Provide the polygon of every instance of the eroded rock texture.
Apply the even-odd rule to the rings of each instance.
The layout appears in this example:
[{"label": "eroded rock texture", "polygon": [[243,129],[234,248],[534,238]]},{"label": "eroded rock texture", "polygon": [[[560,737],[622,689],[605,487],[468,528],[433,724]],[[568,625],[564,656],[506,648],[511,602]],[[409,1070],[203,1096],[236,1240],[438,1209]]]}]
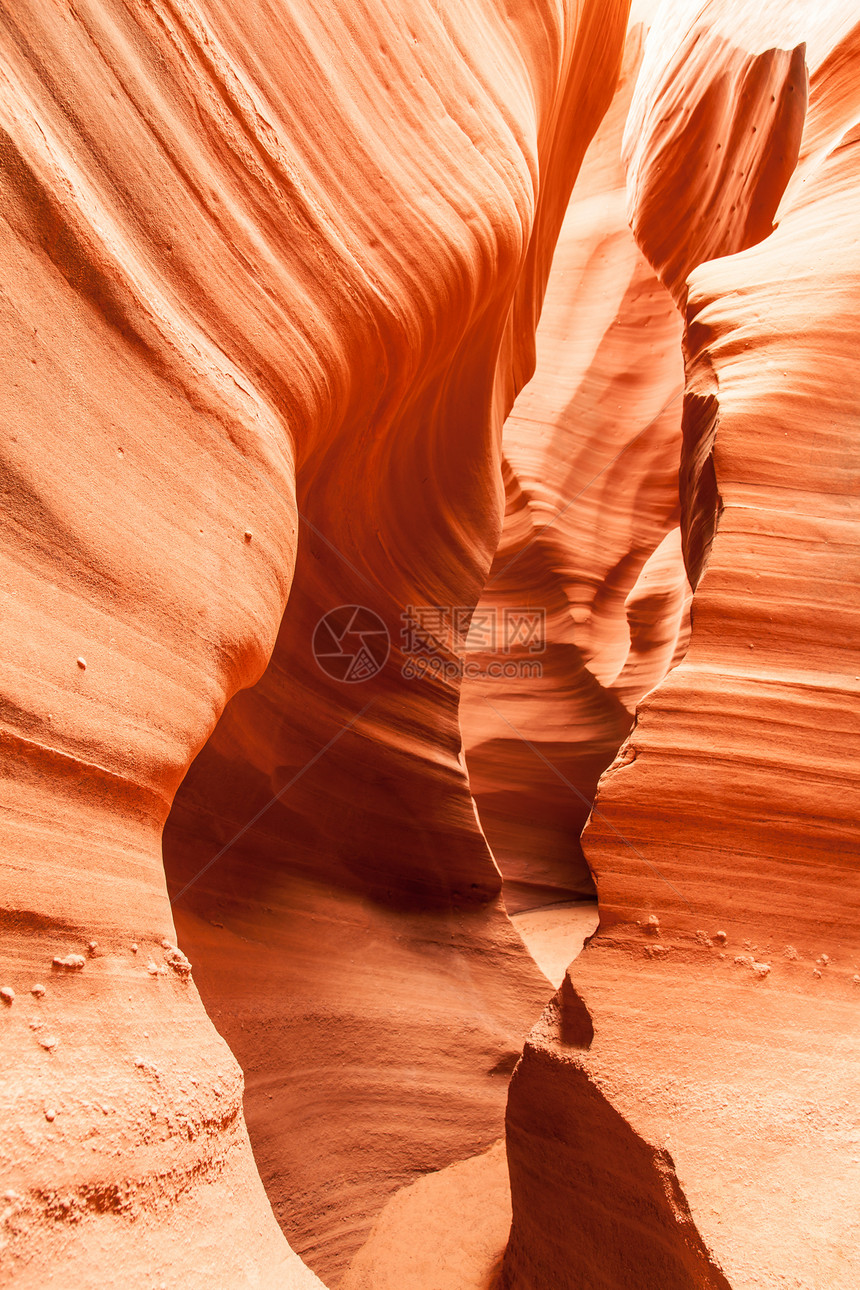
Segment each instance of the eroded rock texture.
[{"label": "eroded rock texture", "polygon": [[[593,894],[593,883],[578,842],[599,778],[629,731],[636,702],[659,681],[686,643],[686,577],[680,552],[678,480],[683,369],[680,346],[682,323],[671,297],[639,250],[628,227],[621,140],[642,50],[644,30],[638,21],[630,29],[619,87],[577,181],[560,236],[538,335],[536,376],[519,397],[503,431],[506,523],[469,637],[461,716],[470,780],[483,825],[504,878],[507,909],[513,911]],[[534,611],[545,621],[529,630]]]},{"label": "eroded rock texture", "polygon": [[[0,2],[4,567],[2,895],[0,899],[0,1275],[11,1284],[314,1287],[360,1290],[664,1290],[853,1290],[858,1281],[857,1010],[860,993],[857,857],[855,313],[860,275],[860,28],[845,4],[734,0],[637,5],[629,29],[626,0],[332,0]],[[499,657],[468,617],[544,610],[542,675],[471,676],[460,693],[460,657],[482,668]],[[594,893],[602,923],[554,997],[509,915],[558,961],[564,901]],[[424,606],[450,615],[432,651],[445,667],[414,672],[409,611]],[[360,672],[319,645],[327,620]],[[684,661],[690,584],[695,588],[692,645]],[[521,640],[502,659],[536,656]]]},{"label": "eroded rock texture", "polygon": [[507,1127],[514,1216],[504,1283],[519,1287],[852,1287],[858,1282],[858,1156],[856,1147],[858,967],[856,579],[857,377],[853,354],[858,274],[860,30],[844,6],[734,6],[663,7],[651,32],[628,130],[631,217],[641,245],[685,312],[686,386],[681,484],[685,554],[694,586],[692,644],[684,661],[645,702],[623,754],[602,780],[583,846],[600,894],[601,927],[528,1044],[511,1088]]},{"label": "eroded rock texture", "polygon": [[[24,3],[0,5],[3,143],[5,522],[4,772],[8,791],[3,853],[4,1184],[8,1187],[4,1258],[19,1285],[43,1285],[54,1268],[79,1287],[139,1274],[194,1285],[311,1283],[279,1235],[247,1147],[238,1066],[207,1018],[175,943],[159,840],[177,788],[232,695],[266,677],[231,704],[184,787],[166,840],[179,934],[211,1013],[247,1073],[246,1109],[260,1168],[281,1223],[313,1263],[335,1279],[390,1191],[417,1174],[485,1148],[500,1136],[507,1076],[546,989],[499,903],[500,880],[473,810],[461,757],[455,682],[417,684],[400,677],[400,613],[409,602],[474,606],[501,529],[499,445],[501,421],[531,368],[534,330],[554,244],[581,157],[614,92],[627,4],[378,3]],[[387,667],[362,687],[326,676],[310,652],[313,627],[326,611],[358,602],[382,617],[394,643]]]}]

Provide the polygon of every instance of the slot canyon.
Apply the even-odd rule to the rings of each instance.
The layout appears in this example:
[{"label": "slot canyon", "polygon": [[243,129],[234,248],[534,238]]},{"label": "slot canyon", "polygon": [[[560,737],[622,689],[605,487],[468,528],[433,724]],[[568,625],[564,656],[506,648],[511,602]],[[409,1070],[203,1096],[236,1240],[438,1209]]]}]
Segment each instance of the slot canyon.
[{"label": "slot canyon", "polygon": [[0,964],[0,1287],[43,1290],[857,1290],[860,1285],[860,847],[860,377],[852,340],[860,307],[860,15],[840,0],[0,0],[0,324],[3,338]]}]

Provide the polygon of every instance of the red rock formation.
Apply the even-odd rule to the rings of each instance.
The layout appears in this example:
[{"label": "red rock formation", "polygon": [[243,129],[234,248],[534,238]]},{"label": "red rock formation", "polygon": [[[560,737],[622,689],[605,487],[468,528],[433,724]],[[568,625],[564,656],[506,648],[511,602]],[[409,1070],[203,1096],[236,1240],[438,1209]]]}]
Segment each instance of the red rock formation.
[{"label": "red rock formation", "polygon": [[[457,681],[401,675],[410,647],[402,637],[408,606],[472,606],[498,536],[496,420],[509,379],[506,347],[529,333],[505,326],[514,287],[528,318],[548,264],[535,239],[554,237],[580,155],[610,95],[620,53],[620,21],[603,9],[600,23],[585,9],[579,32],[558,30],[552,39],[558,84],[536,122],[541,173],[547,172],[530,244],[529,171],[495,104],[486,104],[482,154],[494,161],[463,189],[455,174],[479,163],[460,124],[443,131],[452,155],[434,149],[423,162],[432,222],[421,236],[440,240],[434,259],[454,256],[460,290],[429,277],[427,340],[403,352],[399,336],[386,336],[387,356],[367,362],[380,384],[356,382],[346,425],[322,438],[298,467],[299,511],[306,522],[288,609],[269,669],[259,687],[235,698],[179,795],[164,844],[181,937],[196,965],[203,997],[247,1074],[246,1112],[258,1162],[276,1211],[293,1243],[327,1279],[336,1279],[387,1197],[421,1172],[479,1152],[500,1136],[508,1075],[546,990],[498,903],[499,877],[476,820],[460,753]],[[356,687],[328,677],[311,651],[318,622],[329,610],[358,603],[378,616],[391,637],[391,657],[383,670]],[[573,117],[560,99],[571,92],[562,64],[572,59],[573,84],[597,71],[595,41],[604,67]],[[181,889],[276,793],[285,795],[180,898]],[[522,58],[515,31],[503,22],[498,31],[507,66],[503,118],[512,104],[510,76]],[[520,207],[511,203],[510,167],[520,178]],[[562,148],[566,169],[555,174],[550,159]],[[547,53],[542,39],[531,55],[539,67]],[[244,938],[242,971],[236,969],[237,936]],[[357,477],[363,482],[359,506],[350,499]],[[463,63],[463,100],[474,71]]]},{"label": "red rock formation", "polygon": [[[411,682],[398,675],[400,612],[408,603],[474,605],[500,532],[499,427],[525,375],[550,257],[579,160],[614,90],[627,4],[499,4],[231,4],[220,0],[1,5],[4,254],[6,612],[3,736],[11,801],[3,832],[3,1162],[8,1260],[19,1285],[44,1285],[53,1271],[81,1287],[141,1276],[196,1285],[313,1283],[277,1233],[247,1146],[238,1066],[208,1020],[175,943],[159,839],[176,790],[232,694],[266,678],[233,701],[182,792],[167,838],[180,935],[205,999],[248,1074],[247,1115],[278,1216],[316,1263],[336,1274],[393,1187],[498,1138],[506,1076],[544,987],[497,901],[499,878],[475,818],[460,754],[455,683]],[[358,602],[379,614],[395,639],[390,664],[362,688],[326,676],[310,651],[316,621],[329,610]]]},{"label": "red rock formation", "polygon": [[[511,1225],[511,1204],[505,1143],[503,1138],[487,1151],[426,1176],[397,1192],[382,1210],[365,1244],[357,1252],[343,1282],[343,1290],[400,1290],[405,1287],[439,1290],[493,1290],[500,1272]],[[556,987],[562,982],[566,969],[597,926],[596,902],[580,902],[575,905],[562,904],[513,916],[513,920],[539,967]]]},{"label": "red rock formation", "polygon": [[[631,198],[637,235],[686,308],[685,470],[682,476],[686,557],[694,580],[707,567],[694,599],[692,645],[682,665],[641,705],[632,738],[602,782],[583,847],[597,879],[602,925],[528,1045],[511,1087],[508,1124],[514,1219],[504,1282],[521,1290],[534,1287],[824,1286],[846,1290],[860,1279],[856,1198],[860,1186],[853,1110],[860,1092],[856,1015],[858,1001],[857,730],[856,452],[851,435],[859,395],[853,349],[860,260],[857,253],[860,33],[844,6],[776,7],[706,5],[690,33],[666,11],[653,33],[635,98]],[[714,185],[706,172],[722,142],[724,177],[745,170],[744,183]],[[806,40],[810,105],[802,140],[797,131],[805,78],[798,72]],[[797,153],[799,168],[779,205],[788,170],[773,158]]]},{"label": "red rock formation", "polygon": [[[477,675],[466,679],[460,708],[471,783],[484,828],[503,873],[507,908],[514,911],[593,893],[593,883],[578,842],[599,778],[629,731],[636,702],[662,678],[678,648],[684,647],[686,581],[677,540],[663,541],[677,523],[682,374],[681,321],[670,297],[638,249],[625,221],[626,194],[620,142],[643,48],[640,25],[630,31],[619,90],[583,165],[561,234],[538,335],[538,363],[534,379],[520,396],[504,428],[507,507],[501,542],[478,608],[466,659]],[[512,645],[517,624],[536,608],[546,614],[544,651],[525,633]],[[485,640],[484,623],[495,626],[496,642]]]},{"label": "red rock formation", "polygon": [[505,1143],[502,1139],[488,1151],[424,1176],[395,1194],[382,1211],[368,1239],[356,1255],[342,1284],[344,1290],[401,1290],[405,1287],[471,1290],[490,1290],[499,1272],[510,1229],[511,1211]]},{"label": "red rock formation", "polygon": [[[152,0],[0,3],[4,625],[1,737],[6,754],[0,900],[1,1279],[22,1288],[146,1284],[380,1289],[446,1277],[455,1290],[494,1276],[507,1223],[501,1117],[509,1075],[549,990],[522,941],[551,935],[556,981],[560,932],[535,914],[505,911],[599,889],[601,925],[525,1044],[507,1114],[513,1230],[498,1282],[511,1290],[856,1287],[859,1281],[856,486],[860,28],[844,2],[713,0],[660,6],[627,116],[640,39],[566,218],[539,339],[533,337],[572,182],[615,89],[627,2]],[[471,607],[547,609],[549,644],[539,685],[518,677],[471,683],[460,712],[458,663]],[[682,552],[696,589],[694,645],[681,666],[640,705],[636,728],[600,787],[583,852],[575,837],[636,705],[684,649]],[[408,608],[448,607],[440,672],[416,676]],[[459,716],[482,820],[507,880],[507,895],[472,803]],[[683,324],[686,380],[681,427],[677,341]],[[620,128],[627,118],[627,232]]]}]

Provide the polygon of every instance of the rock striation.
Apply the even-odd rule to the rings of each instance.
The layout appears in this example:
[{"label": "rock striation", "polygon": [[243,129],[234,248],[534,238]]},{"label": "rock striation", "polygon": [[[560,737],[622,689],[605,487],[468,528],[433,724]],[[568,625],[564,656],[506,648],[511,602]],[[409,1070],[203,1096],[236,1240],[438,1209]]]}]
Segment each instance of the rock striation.
[{"label": "rock striation", "polygon": [[[499,903],[500,878],[475,817],[459,746],[456,682],[402,678],[401,613],[408,604],[474,606],[501,530],[501,422],[533,365],[534,330],[556,238],[579,163],[613,93],[624,39],[626,4],[393,3],[233,4],[222,0],[24,2],[0,11],[4,387],[4,769],[9,807],[3,826],[2,1042],[6,1263],[18,1285],[44,1285],[54,1270],[81,1287],[138,1276],[195,1285],[312,1285],[278,1231],[247,1144],[238,1056],[246,1074],[245,1112],[271,1202],[294,1244],[335,1279],[394,1186],[491,1144],[500,1136],[507,1075],[546,988]],[[378,614],[393,644],[387,666],[362,689],[323,672],[311,648],[318,620],[344,604]],[[167,826],[168,901],[160,837],[180,784],[203,747]]]},{"label": "rock striation", "polygon": [[662,678],[686,646],[688,590],[679,539],[678,473],[681,447],[682,323],[671,297],[639,250],[627,225],[621,141],[643,48],[644,30],[639,21],[631,24],[619,86],[579,175],[561,232],[538,333],[537,369],[505,423],[502,448],[507,510],[501,538],[466,644],[467,672],[459,708],[471,785],[484,829],[504,877],[506,906],[511,912],[593,895],[593,882],[579,843],[599,777],[630,730],[637,701]]},{"label": "rock striation", "polygon": [[684,311],[686,375],[681,493],[684,548],[694,594],[692,640],[686,658],[640,706],[632,736],[602,780],[582,845],[598,886],[601,926],[528,1043],[510,1089],[508,1141],[514,1219],[502,1283],[513,1287],[824,1286],[845,1290],[857,1283],[858,1163],[851,1111],[858,1094],[857,1003],[858,945],[856,587],[856,373],[852,355],[858,276],[858,28],[845,7],[710,5],[675,14],[663,6],[651,30],[628,127],[630,210],[639,242]]},{"label": "rock striation", "polygon": [[61,0],[0,3],[0,205],[3,446],[0,896],[0,1282],[24,1290],[56,1284],[355,1290],[854,1290],[860,1280],[858,799],[856,309],[860,279],[860,24],[844,0],[641,0],[409,0]]}]

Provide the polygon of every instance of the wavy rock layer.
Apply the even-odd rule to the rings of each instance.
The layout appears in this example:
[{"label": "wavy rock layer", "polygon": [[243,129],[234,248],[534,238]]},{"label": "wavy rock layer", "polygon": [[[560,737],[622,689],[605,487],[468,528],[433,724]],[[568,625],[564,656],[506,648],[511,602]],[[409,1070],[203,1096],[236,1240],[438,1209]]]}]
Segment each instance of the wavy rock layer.
[{"label": "wavy rock layer", "polygon": [[[855,312],[860,270],[857,251],[860,31],[841,7],[710,7],[681,43],[666,10],[653,29],[636,96],[637,163],[631,169],[631,195],[639,237],[686,302],[687,393],[684,425],[689,458],[711,466],[712,488],[702,490],[692,469],[682,480],[688,566],[694,579],[711,554],[694,600],[692,644],[684,661],[641,706],[634,734],[602,783],[583,845],[598,885],[602,926],[529,1043],[512,1085],[507,1124],[515,1221],[504,1273],[510,1286],[777,1286],[847,1290],[858,1283],[858,1162],[852,1112],[860,1090],[856,1018],[860,972],[857,812],[857,581]],[[779,207],[766,158],[734,131],[707,137],[733,141],[735,167],[751,165],[761,184],[737,213],[745,242],[755,210],[776,210],[777,230],[756,245],[692,270],[726,213],[710,205],[707,149],[693,102],[686,134],[662,105],[684,101],[684,84],[702,85],[703,102],[719,93],[726,119],[757,124],[773,160],[778,94],[770,75],[796,75],[778,46],[805,42],[811,92],[797,170]],[[688,250],[660,260],[670,193],[688,213]],[[769,68],[761,102],[750,102],[748,70],[756,58]],[[797,149],[792,113],[780,125],[782,148]],[[596,1107],[607,1134],[592,1138]]]},{"label": "wavy rock layer", "polygon": [[[182,937],[205,998],[248,1073],[247,1112],[262,1169],[284,1225],[335,1272],[395,1184],[497,1139],[506,1074],[542,984],[496,902],[500,880],[476,822],[459,753],[456,685],[407,683],[398,673],[398,617],[408,602],[474,605],[500,531],[499,424],[531,365],[534,324],[572,178],[616,83],[626,4],[437,3],[281,5],[97,0],[1,5],[4,285],[5,534],[4,767],[11,801],[3,836],[3,1053],[16,1075],[3,1100],[6,1256],[20,1285],[42,1285],[58,1264],[81,1287],[169,1268],[184,1285],[312,1283],[277,1233],[247,1147],[237,1064],[213,1029],[175,949],[159,839],[176,790],[230,698],[271,666],[261,687],[233,702],[186,786],[168,835]],[[359,602],[380,614],[395,642],[389,666],[362,689],[324,675],[310,652],[312,630],[327,610]],[[279,799],[191,889],[185,886],[276,793]]]},{"label": "wavy rock layer", "polygon": [[[499,876],[476,819],[461,758],[456,679],[405,676],[404,614],[410,606],[474,606],[498,535],[498,432],[514,367],[528,360],[530,319],[549,261],[540,239],[555,238],[577,165],[611,95],[620,57],[625,13],[591,5],[551,30],[486,18],[479,74],[499,95],[482,105],[480,148],[473,143],[475,71],[462,54],[451,63],[452,26],[427,13],[420,57],[445,37],[447,118],[436,116],[431,146],[420,160],[422,225],[419,243],[407,242],[433,295],[415,309],[415,283],[406,276],[414,335],[384,324],[384,352],[364,356],[339,433],[322,434],[297,467],[297,497],[305,525],[289,605],[269,668],[259,686],[234,700],[177,799],[164,842],[181,939],[195,962],[204,999],[247,1074],[246,1112],[258,1162],[276,1213],[295,1246],[326,1279],[336,1280],[390,1194],[424,1172],[480,1152],[501,1134],[507,1079],[546,985],[507,920],[498,896]],[[392,643],[387,664],[360,685],[329,677],[312,651],[317,624],[329,611],[356,603],[380,619]],[[403,111],[415,112],[412,73],[403,89]],[[538,94],[536,119],[525,112],[531,94]],[[514,131],[512,105],[524,114]],[[389,237],[406,238],[399,221]]]},{"label": "wavy rock layer", "polygon": [[[593,883],[578,842],[599,778],[629,731],[635,704],[663,675],[686,641],[686,580],[677,539],[682,367],[680,349],[681,321],[671,299],[638,249],[626,224],[621,138],[642,51],[643,30],[638,23],[628,37],[623,72],[613,104],[587,156],[562,228],[538,335],[538,361],[534,379],[519,397],[503,431],[506,513],[502,537],[467,643],[468,672],[460,707],[471,786],[488,839],[505,878],[505,901],[511,911],[593,894]],[[534,611],[544,615],[544,648],[522,627]]]}]

